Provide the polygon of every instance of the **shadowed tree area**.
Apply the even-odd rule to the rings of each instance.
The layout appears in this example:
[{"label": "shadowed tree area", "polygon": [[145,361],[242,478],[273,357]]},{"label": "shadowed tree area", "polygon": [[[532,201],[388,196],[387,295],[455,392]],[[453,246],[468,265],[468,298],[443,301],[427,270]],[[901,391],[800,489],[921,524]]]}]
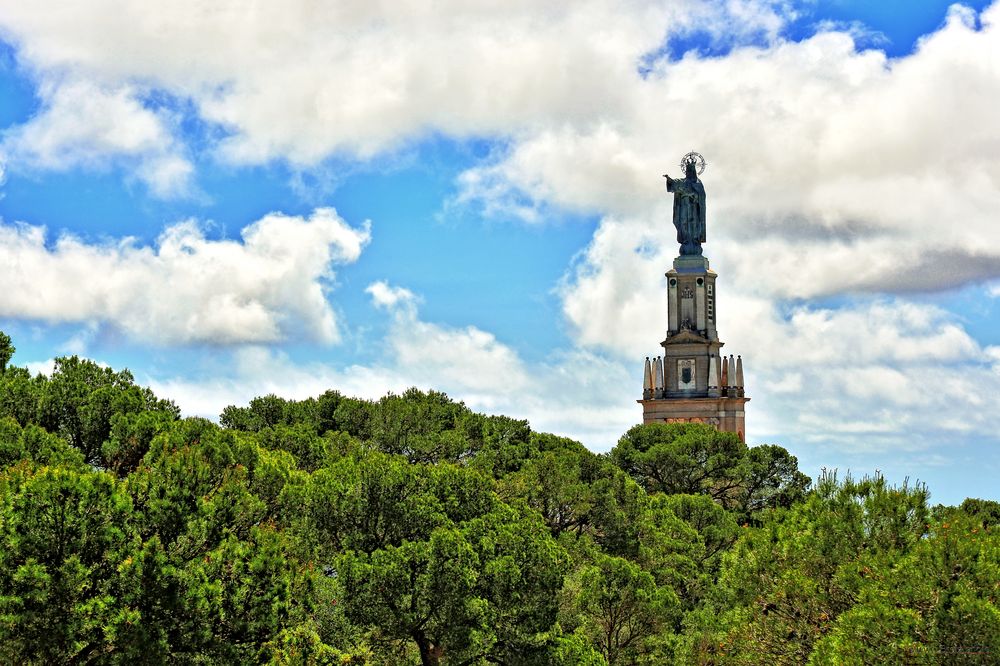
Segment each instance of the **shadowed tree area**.
[{"label": "shadowed tree area", "polygon": [[1000,580],[1000,503],[970,498],[957,507],[930,506],[924,486],[891,486],[881,476],[855,479],[826,474],[813,487],[785,448],[746,445],[735,436],[700,425],[655,424],[632,427],[607,454],[595,454],[573,440],[532,431],[527,421],[475,413],[444,394],[413,389],[375,401],[353,399],[333,390],[300,402],[269,395],[223,410],[219,423],[182,417],[174,404],[135,384],[131,374],[75,357],[59,358],[50,377],[14,365],[14,343],[0,332],[0,663],[50,664],[221,663],[420,665],[843,664],[991,664],[1000,656],[1000,625],[996,581]]}]

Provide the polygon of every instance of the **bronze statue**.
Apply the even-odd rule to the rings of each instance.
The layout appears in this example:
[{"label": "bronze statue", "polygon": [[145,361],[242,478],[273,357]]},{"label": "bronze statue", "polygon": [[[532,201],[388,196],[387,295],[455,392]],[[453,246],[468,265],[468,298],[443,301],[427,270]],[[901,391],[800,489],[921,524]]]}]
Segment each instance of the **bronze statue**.
[{"label": "bronze statue", "polygon": [[682,158],[680,165],[685,171],[685,179],[673,179],[665,173],[667,191],[674,193],[673,223],[677,231],[677,242],[681,244],[680,255],[702,255],[701,243],[706,241],[706,197],[704,187],[698,176],[705,169],[705,159],[697,152],[690,152]]}]

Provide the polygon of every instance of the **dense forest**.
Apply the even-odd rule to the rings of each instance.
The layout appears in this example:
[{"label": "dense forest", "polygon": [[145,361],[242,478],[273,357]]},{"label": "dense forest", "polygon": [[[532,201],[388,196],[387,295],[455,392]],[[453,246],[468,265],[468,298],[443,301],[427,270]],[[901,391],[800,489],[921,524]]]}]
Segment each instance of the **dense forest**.
[{"label": "dense forest", "polygon": [[412,390],[370,402],[330,392],[297,402],[269,395],[223,410],[218,422],[181,417],[177,405],[136,384],[131,374],[76,357],[58,358],[51,376],[35,375],[11,363],[15,350],[8,336],[0,333],[0,663],[55,664],[71,663],[470,664],[1000,664],[1000,503],[969,499],[959,507],[931,506],[924,486],[891,486],[879,475],[858,479],[825,474],[811,483],[785,448],[745,445],[736,436],[699,425],[635,425],[603,456],[567,438],[532,431],[527,421],[475,413],[441,393]]}]

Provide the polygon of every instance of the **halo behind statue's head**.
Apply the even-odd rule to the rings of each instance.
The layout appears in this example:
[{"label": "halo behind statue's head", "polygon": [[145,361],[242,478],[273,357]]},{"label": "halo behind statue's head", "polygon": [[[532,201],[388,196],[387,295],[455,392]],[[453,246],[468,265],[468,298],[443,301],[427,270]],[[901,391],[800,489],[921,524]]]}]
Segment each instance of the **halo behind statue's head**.
[{"label": "halo behind statue's head", "polygon": [[704,158],[699,152],[691,151],[684,155],[680,162],[680,166],[683,172],[686,173],[689,164],[693,164],[698,175],[703,173],[706,167],[706,162]]}]

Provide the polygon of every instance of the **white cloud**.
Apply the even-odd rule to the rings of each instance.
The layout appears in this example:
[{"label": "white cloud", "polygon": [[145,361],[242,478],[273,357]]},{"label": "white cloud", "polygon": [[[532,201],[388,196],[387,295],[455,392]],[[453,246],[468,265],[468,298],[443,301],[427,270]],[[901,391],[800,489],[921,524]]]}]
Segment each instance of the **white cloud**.
[{"label": "white cloud", "polygon": [[[487,212],[503,211],[530,221],[544,221],[546,206],[560,206],[614,218],[644,218],[647,226],[667,224],[659,175],[690,147],[709,156],[710,236],[717,259],[729,258],[736,276],[777,297],[810,297],[852,290],[893,292],[945,288],[1000,275],[1000,235],[993,232],[993,212],[1000,207],[1000,127],[992,119],[1000,91],[1000,3],[976,13],[955,5],[942,29],[922,39],[915,54],[891,60],[878,50],[857,48],[858,25],[820,25],[816,36],[798,43],[784,40],[780,30],[795,14],[794,3],[761,0],[574,2],[571,9],[524,1],[491,4],[319,5],[302,0],[248,9],[236,0],[212,4],[183,0],[152,9],[140,0],[96,0],[88,3],[9,3],[0,9],[0,31],[17,46],[19,61],[38,78],[49,109],[10,136],[20,153],[43,164],[77,164],[104,154],[141,155],[140,176],[165,192],[188,177],[191,166],[169,136],[169,124],[136,101],[137,93],[160,90],[191,103],[195,114],[227,131],[216,153],[241,164],[284,159],[312,166],[333,154],[369,158],[438,132],[451,137],[493,137],[510,146],[499,158],[473,167],[460,178],[459,202],[481,201]],[[697,30],[737,47],[725,56],[704,58],[693,52],[674,63],[661,54],[667,38]],[[753,262],[766,253],[775,269],[758,276]]]},{"label": "white cloud", "polygon": [[113,86],[125,84],[164,89],[193,101],[202,117],[232,132],[221,148],[224,155],[237,162],[258,162],[278,157],[309,165],[337,152],[368,156],[431,132],[459,136],[509,134],[552,123],[587,123],[606,116],[620,117],[634,100],[622,86],[634,86],[640,58],[659,48],[668,32],[702,29],[720,38],[774,37],[784,20],[770,0],[682,0],[666,3],[649,0],[585,0],[545,4],[523,0],[494,3],[443,2],[384,5],[377,3],[318,3],[302,0],[248,7],[238,0],[226,0],[206,5],[198,0],[180,0],[152,8],[141,0],[95,0],[85,3],[63,1],[41,7],[19,1],[0,5],[0,26],[6,39],[17,43],[19,59],[44,79],[53,80],[70,73]]},{"label": "white cloud", "polygon": [[390,330],[380,344],[383,359],[367,366],[355,365],[340,368],[324,363],[296,363],[282,353],[256,346],[235,351],[227,374],[213,371],[213,377],[149,378],[156,393],[174,398],[186,413],[214,417],[228,404],[245,404],[255,396],[273,393],[287,398],[302,399],[334,388],[347,395],[376,399],[391,391],[400,392],[411,386],[444,391],[476,410],[530,420],[533,428],[575,438],[598,450],[609,449],[626,429],[641,419],[641,411],[631,395],[633,379],[630,369],[616,361],[580,350],[559,354],[544,363],[528,364],[515,351],[490,334],[474,327],[448,327],[422,320],[415,306],[416,297],[408,290],[377,281],[369,289],[374,306],[386,309],[391,318]]},{"label": "white cloud", "polygon": [[[942,444],[957,434],[973,434],[994,438],[989,396],[1000,395],[1000,375],[990,366],[989,349],[979,345],[949,311],[900,300],[868,299],[829,309],[803,305],[784,309],[748,295],[729,293],[720,309],[720,325],[727,348],[743,355],[750,395],[754,398],[748,410],[748,429],[758,441],[790,435],[830,451],[849,450],[923,449]],[[719,297],[726,293],[725,285],[720,283]]]},{"label": "white cloud", "polygon": [[482,201],[487,213],[498,211],[544,222],[525,200],[606,217],[594,243],[613,228],[644,238],[659,234],[669,247],[670,214],[659,173],[678,170],[675,161],[686,149],[698,149],[708,157],[709,252],[731,266],[731,276],[770,296],[804,298],[853,291],[897,292],[946,288],[1000,276],[1000,235],[995,232],[995,211],[1000,209],[1000,126],[992,120],[1000,93],[1000,3],[981,14],[982,29],[971,28],[967,11],[953,11],[945,27],[923,40],[915,54],[891,61],[879,50],[858,51],[854,40],[843,32],[824,32],[800,43],[777,40],[767,47],[738,48],[725,57],[703,58],[691,55],[676,63],[659,62],[647,78],[623,81],[620,94],[630,100],[617,115],[606,115],[601,122],[549,124],[520,136],[498,160],[472,168],[459,179],[459,201]]},{"label": "white cloud", "polygon": [[389,310],[394,319],[387,342],[387,354],[421,386],[433,386],[433,381],[439,381],[448,386],[457,386],[466,391],[487,391],[496,386],[501,386],[510,391],[520,391],[529,384],[528,374],[514,351],[501,343],[491,334],[471,326],[459,329],[444,327],[419,320],[415,297],[408,289],[391,287],[386,282],[375,282],[367,290],[376,306]]},{"label": "white cloud", "polygon": [[48,376],[51,376],[55,368],[55,358],[50,358],[45,360],[36,362],[28,362],[25,367],[32,375],[41,374]]},{"label": "white cloud", "polygon": [[384,281],[378,281],[366,287],[366,292],[372,297],[372,301],[375,306],[384,309],[403,308],[412,311],[417,300],[415,295],[410,290],[400,287],[393,287]]},{"label": "white cloud", "polygon": [[[741,280],[724,260],[711,264],[719,274],[717,316],[726,352],[744,356],[751,404],[747,408],[748,432],[754,442],[778,440],[790,447],[810,445],[822,451],[930,448],[958,433],[995,437],[987,396],[1000,395],[1000,375],[994,347],[983,348],[964,327],[962,320],[948,310],[898,297],[849,297],[836,306],[820,306],[807,301],[781,302],[749,279]],[[640,219],[606,219],[560,288],[566,317],[579,344],[639,369],[641,358],[659,353],[666,326],[665,268],[669,268],[675,246],[663,237],[674,230],[648,227]],[[772,257],[761,256],[753,271],[760,277],[777,268]],[[638,392],[638,369],[632,391]]]},{"label": "white cloud", "polygon": [[299,337],[334,343],[338,338],[337,321],[324,293],[334,275],[331,265],[355,262],[370,237],[368,222],[357,229],[346,224],[333,209],[320,208],[307,218],[272,213],[241,230],[242,240],[209,240],[195,221],[185,221],[166,228],[153,246],[142,246],[127,238],[117,242],[89,243],[70,235],[62,235],[49,246],[43,226],[0,224],[0,282],[7,286],[0,300],[0,315],[56,322],[97,322],[111,324],[138,340],[166,343],[202,342],[216,344],[270,342]]},{"label": "white cloud", "polygon": [[144,107],[136,98],[137,91],[128,86],[107,89],[91,82],[77,80],[43,85],[40,91],[43,102],[42,110],[27,122],[6,131],[0,148],[10,164],[31,168],[62,171],[77,167],[103,167],[115,160],[130,160],[137,165],[136,174],[159,196],[169,196],[183,193],[188,189],[193,167],[173,137],[171,130],[162,117]]},{"label": "white cloud", "polygon": [[891,41],[883,32],[875,30],[858,20],[846,21],[837,21],[828,19],[817,22],[814,27],[816,32],[842,32],[848,34],[857,42],[876,47],[883,47],[889,45]]}]

